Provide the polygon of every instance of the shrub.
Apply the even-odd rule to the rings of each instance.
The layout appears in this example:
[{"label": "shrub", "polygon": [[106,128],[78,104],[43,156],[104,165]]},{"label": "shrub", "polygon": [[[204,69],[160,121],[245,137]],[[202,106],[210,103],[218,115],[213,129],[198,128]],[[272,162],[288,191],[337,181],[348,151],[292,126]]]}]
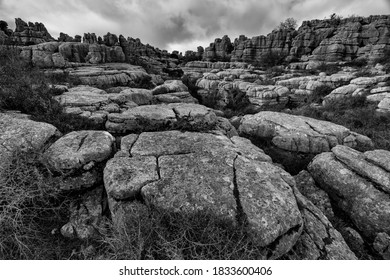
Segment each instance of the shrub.
[{"label": "shrub", "polygon": [[49,87],[50,80],[39,70],[27,64],[19,58],[18,49],[14,48],[9,48],[0,54],[0,110],[17,110],[30,115],[33,120],[50,123],[57,127],[61,132],[66,133],[74,130],[87,129],[100,129],[99,125],[87,118],[75,115],[70,115],[63,113],[63,109],[61,105],[51,97],[58,94],[56,90]]},{"label": "shrub", "polygon": [[309,97],[307,101],[307,103],[319,103],[321,104],[325,96],[326,96],[332,92],[333,88],[327,85],[322,85],[315,88],[314,89],[312,93]]},{"label": "shrub", "polygon": [[271,50],[267,52],[262,54],[260,57],[259,65],[268,69],[269,68],[271,68],[275,66],[281,65],[285,63],[285,59],[287,56],[286,54],[280,51],[271,51]]},{"label": "shrub", "polygon": [[358,58],[360,59],[355,59],[351,61],[345,63],[344,65],[346,66],[359,68],[364,67],[368,65],[368,60],[365,58]]},{"label": "shrub", "polygon": [[390,150],[390,116],[381,116],[376,113],[376,104],[366,104],[364,96],[357,96],[355,97],[347,97],[331,100],[323,107],[303,106],[292,111],[293,114],[302,115],[313,118],[332,122],[346,127],[353,131],[370,137],[374,143],[376,149],[381,149]]},{"label": "shrub", "polygon": [[196,213],[176,213],[158,209],[149,208],[147,213],[140,211],[127,212],[128,218],[128,222],[124,222],[116,226],[112,226],[110,233],[102,238],[102,242],[105,246],[102,258],[107,259],[155,259],[159,260],[170,259],[199,260],[203,259],[264,259],[266,252],[264,249],[257,245],[245,228],[239,225],[235,226],[231,221],[217,216],[212,212],[207,209]]},{"label": "shrub", "polygon": [[340,71],[340,67],[339,66],[335,64],[327,63],[323,61],[321,64],[316,67],[316,70],[320,72],[324,72],[328,75],[331,75],[339,72]]},{"label": "shrub", "polygon": [[9,160],[0,167],[0,259],[61,259],[70,257],[72,243],[66,243],[64,239],[59,235],[51,234],[52,230],[59,227],[64,224],[67,213],[68,205],[66,196],[61,193],[49,174],[45,172],[44,167],[39,164],[40,153],[36,151],[29,152],[29,153],[16,151]]},{"label": "shrub", "polygon": [[294,18],[290,17],[291,18],[287,18],[286,20],[282,22],[277,26],[275,30],[292,30],[290,29],[295,30],[297,27],[297,22]]},{"label": "shrub", "polygon": [[390,62],[390,49],[385,49],[382,55],[376,59],[374,60],[374,64],[380,63],[381,64],[389,64]]}]

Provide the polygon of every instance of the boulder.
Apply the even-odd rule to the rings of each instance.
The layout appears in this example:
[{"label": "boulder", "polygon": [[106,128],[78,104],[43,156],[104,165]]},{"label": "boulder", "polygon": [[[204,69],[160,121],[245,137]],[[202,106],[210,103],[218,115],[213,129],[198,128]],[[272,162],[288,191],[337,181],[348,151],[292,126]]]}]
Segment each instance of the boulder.
[{"label": "boulder", "polygon": [[[246,140],[236,136],[235,143],[222,134],[170,131],[163,132],[144,132],[138,136],[132,135],[122,139],[124,151],[109,161],[104,171],[104,180],[109,200],[110,209],[115,213],[118,203],[131,204],[140,200],[145,202],[149,207],[153,207],[162,211],[186,213],[190,214],[205,211],[237,226],[247,220],[248,232],[265,249],[272,248],[266,257],[271,259],[278,258],[292,248],[301,233],[303,223],[291,188],[296,184],[290,175],[278,167],[274,166],[266,155],[259,156],[261,150]],[[252,150],[257,151],[258,156],[253,156]]]},{"label": "boulder", "polygon": [[50,140],[56,136],[60,136],[59,131],[52,125],[45,123],[32,121],[27,118],[29,116],[17,114],[0,113],[0,154],[1,158],[0,169],[0,174],[3,166],[7,165],[7,161],[15,152],[39,150],[43,149]]},{"label": "boulder", "polygon": [[339,145],[333,148],[331,152],[324,153],[316,156],[307,168],[319,186],[330,195],[340,209],[344,211],[364,237],[372,242],[376,238],[377,234],[382,232],[388,234],[390,233],[390,200],[388,190],[390,186],[388,182],[390,174],[389,162],[390,152],[381,150],[376,150],[363,153],[359,152],[348,147]]},{"label": "boulder", "polygon": [[343,126],[302,116],[298,116],[274,112],[265,111],[252,115],[247,115],[242,118],[240,124],[238,131],[241,136],[245,136],[266,146],[271,154],[279,158],[282,164],[290,160],[292,165],[302,164],[311,160],[314,155],[324,152],[329,152],[335,145],[344,145],[363,150],[371,149],[373,145],[372,141],[367,137],[353,132]]},{"label": "boulder", "polygon": [[171,93],[176,92],[188,92],[188,89],[186,85],[184,85],[182,81],[178,80],[168,80],[162,85],[158,86],[152,90],[152,94],[155,95]]},{"label": "boulder", "polygon": [[293,248],[285,257],[297,260],[355,260],[358,259],[348,246],[342,236],[333,226],[322,212],[311,202],[299,192],[297,188],[294,188],[294,193],[304,221],[304,228],[302,234]]},{"label": "boulder", "polygon": [[106,131],[75,131],[65,135],[48,148],[43,155],[46,161],[53,170],[60,172],[65,172],[71,170],[81,169],[92,162],[97,163],[107,160],[113,152],[114,137]]},{"label": "boulder", "polygon": [[214,128],[216,124],[217,120],[215,113],[210,109],[204,106],[196,104],[173,103],[171,104],[148,105],[132,108],[120,114],[109,114],[106,128],[109,132],[122,134],[132,132],[148,131],[171,130],[176,128],[178,129],[205,130]]}]

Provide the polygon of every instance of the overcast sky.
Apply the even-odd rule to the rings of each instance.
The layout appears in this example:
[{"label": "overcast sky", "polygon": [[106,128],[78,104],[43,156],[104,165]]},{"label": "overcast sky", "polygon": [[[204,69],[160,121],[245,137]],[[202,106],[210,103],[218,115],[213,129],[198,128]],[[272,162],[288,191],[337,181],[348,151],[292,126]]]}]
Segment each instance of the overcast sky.
[{"label": "overcast sky", "polygon": [[249,37],[268,34],[280,22],[289,17],[295,18],[300,26],[302,20],[317,19],[322,19],[336,13],[345,17],[349,15],[360,15],[365,16],[383,14],[390,14],[390,0],[245,0],[65,0],[0,0],[0,19],[8,22],[10,28],[14,29],[14,18],[20,17],[25,21],[40,22],[44,23],[50,34],[57,39],[60,31],[73,36],[77,34],[82,35],[88,32],[94,32],[98,35],[103,35],[109,32],[135,38],[140,38],[143,43],[148,43],[161,49],[184,51],[188,49],[196,50],[199,45],[206,47],[217,38],[227,34],[232,40],[242,34]]}]

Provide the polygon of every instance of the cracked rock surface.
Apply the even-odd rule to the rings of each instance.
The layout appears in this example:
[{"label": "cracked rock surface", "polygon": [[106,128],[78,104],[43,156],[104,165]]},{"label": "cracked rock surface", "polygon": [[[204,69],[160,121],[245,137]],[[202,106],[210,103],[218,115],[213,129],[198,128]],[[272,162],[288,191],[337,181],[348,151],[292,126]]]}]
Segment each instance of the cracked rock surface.
[{"label": "cracked rock surface", "polygon": [[341,235],[332,225],[323,213],[311,202],[307,198],[301,194],[297,188],[293,188],[297,203],[304,220],[304,227],[303,232],[293,249],[287,254],[290,259],[304,260],[315,260],[319,259],[326,260],[355,260],[357,259],[355,255],[350,249]]},{"label": "cracked rock surface", "polygon": [[1,157],[0,166],[0,170],[2,164],[6,164],[7,160],[7,157],[11,156],[13,152],[21,150],[26,151],[33,149],[41,149],[53,136],[59,135],[59,131],[52,125],[45,123],[37,122],[24,118],[13,115],[2,113],[0,113],[0,159]]},{"label": "cracked rock surface", "polygon": [[267,258],[277,258],[289,251],[298,239],[302,229],[303,222],[291,188],[296,184],[290,175],[272,163],[270,158],[248,140],[237,136],[230,139],[220,133],[203,133],[172,131],[163,132],[145,132],[137,136],[133,134],[122,138],[121,150],[113,159],[109,160],[104,171],[104,181],[110,209],[115,217],[116,205],[141,201],[147,205],[174,212],[193,213],[203,210],[209,210],[217,216],[229,220],[234,224],[246,223],[260,245],[273,250]]},{"label": "cracked rock surface", "polygon": [[273,146],[281,150],[292,152],[299,152],[309,154],[317,154],[330,151],[331,148],[337,145],[345,145],[354,148],[369,148],[373,147],[373,143],[368,137],[355,133],[344,127],[330,122],[322,121],[302,116],[296,116],[283,113],[266,111],[251,115],[247,115],[242,118],[239,128],[240,135],[244,135],[261,140],[271,140]]},{"label": "cracked rock surface", "polygon": [[390,234],[390,208],[389,183],[390,170],[389,166],[390,156],[390,152],[381,150],[378,150],[362,153],[347,147],[339,145],[333,148],[332,152],[320,154],[315,157],[308,167],[309,171],[319,186],[329,194],[332,199],[336,202],[338,207],[345,212],[366,239],[373,241],[376,237],[378,233],[383,233]]},{"label": "cracked rock surface", "polygon": [[112,135],[104,131],[75,131],[64,136],[58,140],[44,153],[44,157],[50,167],[57,171],[67,171],[81,168],[86,165],[92,162],[101,162],[109,158],[113,152],[112,147],[115,139]]},{"label": "cracked rock surface", "polygon": [[164,104],[140,106],[128,109],[127,111],[120,113],[113,113],[108,115],[108,120],[106,123],[106,129],[112,133],[127,133],[143,131],[153,131],[174,129],[176,126],[176,129],[190,128],[193,130],[201,130],[205,128],[213,128],[217,123],[217,117],[213,111],[205,106],[196,104],[174,103],[170,104]]}]

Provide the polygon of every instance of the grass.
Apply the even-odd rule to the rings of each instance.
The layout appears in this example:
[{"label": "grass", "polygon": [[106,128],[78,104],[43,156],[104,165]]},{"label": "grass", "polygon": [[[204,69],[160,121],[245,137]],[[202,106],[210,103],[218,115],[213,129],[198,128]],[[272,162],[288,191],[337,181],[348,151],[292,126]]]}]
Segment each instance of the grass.
[{"label": "grass", "polygon": [[66,242],[66,240],[58,235],[52,234],[52,230],[63,225],[67,214],[67,199],[60,192],[49,176],[45,175],[44,168],[38,162],[39,153],[33,152],[26,153],[20,152],[15,152],[8,163],[0,168],[0,259],[66,259],[70,256],[74,244]]},{"label": "grass", "polygon": [[324,107],[313,107],[309,105],[305,105],[292,111],[293,114],[297,115],[301,115],[331,122],[344,126],[357,133],[365,135],[371,138],[374,143],[376,149],[381,149],[390,150],[390,115],[378,115],[376,112],[376,105],[367,103],[364,96],[358,96],[354,97],[347,97],[330,100]]},{"label": "grass", "polygon": [[127,216],[126,222],[123,222],[116,226],[112,225],[110,233],[103,238],[102,241],[104,252],[100,257],[107,259],[129,259],[166,260],[179,259],[190,260],[221,259],[225,260],[234,259],[264,259],[266,253],[264,249],[256,245],[256,243],[248,234],[243,227],[232,225],[232,222],[216,216],[207,210],[191,214],[185,213],[175,213],[157,209],[147,208],[143,208],[143,210],[135,209],[126,212]]},{"label": "grass", "polygon": [[81,241],[65,239],[58,231],[61,226],[68,222],[69,206],[76,194],[66,193],[58,189],[55,179],[40,162],[41,152],[16,152],[10,160],[8,164],[1,169],[0,186],[0,259],[134,259],[192,259],[264,259],[267,252],[264,248],[258,246],[244,226],[233,224],[231,220],[224,219],[207,210],[191,214],[183,212],[177,213],[147,207],[138,203],[141,207],[126,211],[126,219],[114,222],[105,217],[106,221],[99,230],[101,236],[94,240]]}]

